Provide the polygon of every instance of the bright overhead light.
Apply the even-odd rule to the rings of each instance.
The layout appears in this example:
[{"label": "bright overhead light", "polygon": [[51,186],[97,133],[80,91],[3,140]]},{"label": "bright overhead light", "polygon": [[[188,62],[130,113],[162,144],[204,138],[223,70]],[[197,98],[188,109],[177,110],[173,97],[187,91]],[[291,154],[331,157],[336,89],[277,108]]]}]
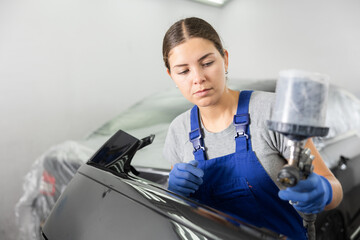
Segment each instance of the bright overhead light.
[{"label": "bright overhead light", "polygon": [[210,2],[222,5],[223,4],[225,3],[225,0],[207,0]]},{"label": "bright overhead light", "polygon": [[222,7],[223,6],[231,0],[191,0],[193,1],[205,4],[214,6],[218,7]]}]

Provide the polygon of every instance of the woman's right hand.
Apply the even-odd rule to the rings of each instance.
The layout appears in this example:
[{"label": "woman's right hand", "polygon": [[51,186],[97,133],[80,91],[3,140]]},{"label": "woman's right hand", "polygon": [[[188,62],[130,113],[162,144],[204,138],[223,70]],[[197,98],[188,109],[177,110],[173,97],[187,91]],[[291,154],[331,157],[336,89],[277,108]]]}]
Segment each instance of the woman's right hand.
[{"label": "woman's right hand", "polygon": [[173,168],[169,174],[169,181],[168,190],[174,192],[183,196],[188,197],[190,194],[195,192],[203,182],[202,178],[204,174],[203,169],[197,168],[198,162],[194,160],[187,163],[176,163]]}]

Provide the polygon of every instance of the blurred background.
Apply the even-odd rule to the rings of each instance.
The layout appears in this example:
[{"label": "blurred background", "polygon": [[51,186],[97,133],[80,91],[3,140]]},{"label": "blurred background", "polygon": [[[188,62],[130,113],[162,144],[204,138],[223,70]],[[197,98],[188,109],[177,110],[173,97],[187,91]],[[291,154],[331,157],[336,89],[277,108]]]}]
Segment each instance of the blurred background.
[{"label": "blurred background", "polygon": [[17,239],[17,229],[15,224],[14,207],[22,193],[22,181],[35,159],[51,146],[65,141],[82,139],[102,124],[144,97],[175,87],[168,75],[162,61],[162,39],[166,31],[173,23],[181,18],[195,16],[205,19],[215,27],[229,52],[229,78],[244,79],[275,79],[280,70],[294,68],[324,73],[330,75],[330,82],[360,96],[360,1],[354,0],[341,1],[337,0],[271,0],[231,0],[223,8],[186,0],[33,0],[0,0],[0,128],[1,132],[0,143],[0,239]]}]

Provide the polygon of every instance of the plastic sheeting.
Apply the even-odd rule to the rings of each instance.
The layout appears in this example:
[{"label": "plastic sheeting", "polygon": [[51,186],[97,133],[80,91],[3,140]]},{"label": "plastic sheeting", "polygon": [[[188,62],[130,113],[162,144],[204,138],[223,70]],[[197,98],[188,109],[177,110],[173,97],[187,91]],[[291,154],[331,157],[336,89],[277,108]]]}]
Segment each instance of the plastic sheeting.
[{"label": "plastic sheeting", "polygon": [[23,187],[23,194],[15,208],[15,215],[19,230],[19,240],[37,240],[41,239],[40,232],[40,228],[49,214],[56,201],[76,172],[80,165],[87,161],[94,152],[95,151],[91,149],[73,141],[67,141],[62,144],[55,146],[50,149],[35,161],[31,169],[24,178]]},{"label": "plastic sheeting", "polygon": [[329,89],[329,94],[327,106],[327,110],[326,121],[325,126],[329,127],[329,131],[328,135],[322,138],[314,138],[314,142],[319,151],[320,150],[327,145],[334,142],[342,140],[349,132],[356,132],[360,133],[360,100],[353,95],[347,91],[337,87],[331,85]]}]

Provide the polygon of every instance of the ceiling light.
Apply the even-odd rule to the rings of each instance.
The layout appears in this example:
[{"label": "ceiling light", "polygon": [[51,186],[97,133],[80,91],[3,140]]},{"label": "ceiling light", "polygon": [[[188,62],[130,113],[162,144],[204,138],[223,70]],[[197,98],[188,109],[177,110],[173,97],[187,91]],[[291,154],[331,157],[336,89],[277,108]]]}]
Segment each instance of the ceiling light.
[{"label": "ceiling light", "polygon": [[209,5],[218,7],[222,7],[223,6],[231,0],[191,0],[193,1]]}]

